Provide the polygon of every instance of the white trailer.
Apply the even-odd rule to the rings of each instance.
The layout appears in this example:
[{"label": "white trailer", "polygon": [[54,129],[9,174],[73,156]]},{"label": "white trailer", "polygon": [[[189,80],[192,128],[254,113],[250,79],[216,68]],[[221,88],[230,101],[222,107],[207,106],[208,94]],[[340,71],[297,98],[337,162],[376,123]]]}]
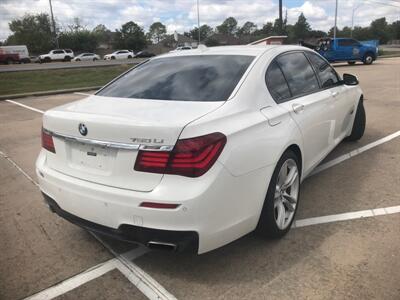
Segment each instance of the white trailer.
[{"label": "white trailer", "polygon": [[16,45],[14,46],[0,46],[0,54],[18,54],[20,62],[24,63],[28,63],[30,62],[30,58],[27,46],[23,45]]}]

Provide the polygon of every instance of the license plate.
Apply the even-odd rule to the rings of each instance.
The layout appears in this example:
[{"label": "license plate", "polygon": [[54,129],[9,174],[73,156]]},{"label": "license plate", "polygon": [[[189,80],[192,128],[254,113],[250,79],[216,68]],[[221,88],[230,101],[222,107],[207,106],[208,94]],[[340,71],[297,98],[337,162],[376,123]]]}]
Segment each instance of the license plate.
[{"label": "license plate", "polygon": [[117,150],[112,148],[97,146],[76,142],[71,142],[70,147],[71,151],[70,162],[76,167],[81,169],[85,169],[103,171],[107,172],[107,171],[111,170],[112,163],[115,158]]}]

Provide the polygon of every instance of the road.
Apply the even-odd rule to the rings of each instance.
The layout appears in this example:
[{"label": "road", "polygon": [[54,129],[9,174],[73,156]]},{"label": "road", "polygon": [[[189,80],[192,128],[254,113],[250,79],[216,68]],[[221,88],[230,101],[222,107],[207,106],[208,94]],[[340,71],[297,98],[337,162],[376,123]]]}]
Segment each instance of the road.
[{"label": "road", "polygon": [[82,94],[69,94],[19,99],[14,102],[0,101],[0,299],[20,299],[36,294],[37,299],[186,299],[400,299],[400,184],[400,168],[396,167],[400,162],[400,122],[398,118],[400,98],[400,58],[380,60],[371,66],[345,64],[336,66],[338,72],[358,75],[364,93],[367,122],[365,135],[358,143],[342,142],[321,165],[327,168],[303,181],[296,225],[282,240],[264,240],[252,234],[217,250],[201,256],[149,251],[130,243],[123,243],[100,237],[101,242],[86,231],[50,213],[43,203],[41,194],[37,187],[34,163],[40,148],[40,136],[42,111],[83,98]]},{"label": "road", "polygon": [[114,60],[100,60],[93,62],[94,61],[66,62],[55,62],[39,64],[40,63],[18,64],[4,65],[0,65],[0,72],[10,72],[27,71],[44,70],[57,69],[80,68],[84,68],[104,66],[112,66],[124,64],[137,64],[147,59],[144,58],[136,58],[138,59]]}]

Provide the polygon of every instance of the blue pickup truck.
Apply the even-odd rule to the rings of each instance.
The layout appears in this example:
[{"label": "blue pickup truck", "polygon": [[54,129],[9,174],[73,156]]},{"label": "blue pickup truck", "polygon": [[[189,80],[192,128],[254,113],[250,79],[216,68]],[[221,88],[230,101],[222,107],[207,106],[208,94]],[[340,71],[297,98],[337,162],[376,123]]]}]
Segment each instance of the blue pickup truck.
[{"label": "blue pickup truck", "polygon": [[350,38],[338,38],[334,39],[330,38],[321,38],[318,42],[314,49],[323,56],[330,62],[340,62],[347,61],[351,65],[356,63],[356,61],[360,61],[367,65],[371,64],[377,59],[378,55],[378,49],[377,44],[360,42],[354,39]]}]

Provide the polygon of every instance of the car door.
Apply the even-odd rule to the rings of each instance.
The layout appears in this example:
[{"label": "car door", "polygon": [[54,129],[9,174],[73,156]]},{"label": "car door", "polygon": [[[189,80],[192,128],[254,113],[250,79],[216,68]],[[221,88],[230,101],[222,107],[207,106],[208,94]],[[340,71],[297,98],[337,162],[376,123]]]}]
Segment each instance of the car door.
[{"label": "car door", "polygon": [[63,50],[56,50],[54,51],[55,57],[54,59],[57,60],[63,60],[65,56],[65,54]]},{"label": "car door", "polygon": [[342,140],[347,132],[352,120],[352,115],[354,112],[354,101],[349,100],[352,98],[349,90],[342,82],[340,78],[332,66],[324,59],[315,53],[311,52],[305,52],[310,61],[319,79],[322,89],[328,89],[333,99],[333,106],[336,116],[335,120],[334,143],[336,145]]},{"label": "car door", "polygon": [[338,42],[338,50],[337,48],[338,57],[342,60],[348,60],[350,61],[359,59],[359,49],[359,43],[356,41],[352,39],[339,39]]},{"label": "car door", "polygon": [[291,96],[288,100],[280,104],[283,107],[288,111],[297,124],[302,134],[304,149],[304,162],[303,164],[305,175],[320,162],[333,147],[334,141],[333,136],[335,128],[335,119],[336,117],[333,105],[333,100],[330,91],[321,89],[315,73],[303,51],[284,53],[277,57],[276,61],[280,68],[287,82]]}]

